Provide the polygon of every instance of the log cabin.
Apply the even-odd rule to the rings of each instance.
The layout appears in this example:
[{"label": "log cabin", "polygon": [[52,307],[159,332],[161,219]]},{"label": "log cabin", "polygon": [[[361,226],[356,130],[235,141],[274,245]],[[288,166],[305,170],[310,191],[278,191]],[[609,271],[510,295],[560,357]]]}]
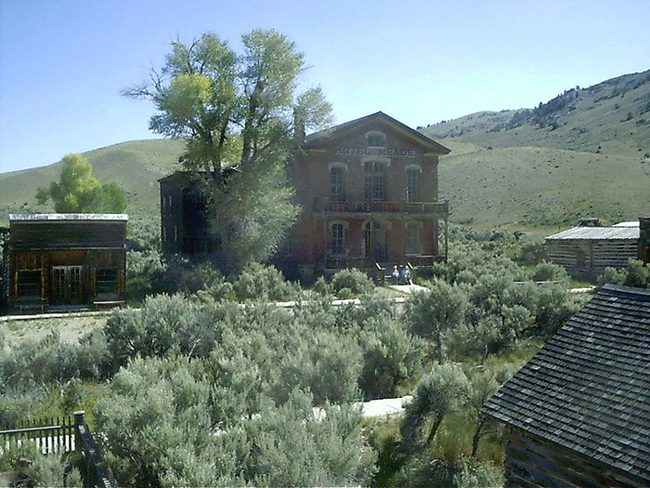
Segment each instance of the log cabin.
[{"label": "log cabin", "polygon": [[535,356],[483,405],[481,414],[507,425],[506,470],[507,486],[543,487],[550,486],[575,487],[648,487],[650,481],[650,290],[607,285],[559,330]]},{"label": "log cabin", "polygon": [[[438,158],[450,150],[380,111],[308,136],[303,139],[297,156],[291,160],[289,167],[295,191],[295,203],[303,209],[297,223],[290,231],[286,247],[281,251],[277,262],[305,279],[351,267],[363,269],[374,275],[383,274],[395,264],[408,265],[415,269],[432,267],[434,262],[446,258],[446,247],[439,244],[440,224],[448,225],[449,204],[438,199]],[[193,188],[192,176],[185,172],[160,179],[163,251],[188,254],[209,253],[218,245],[210,239],[207,220],[199,215],[206,210],[205,202]]]},{"label": "log cabin", "polygon": [[545,238],[545,245],[549,252],[551,262],[565,268],[570,274],[586,276],[592,278],[602,273],[606,267],[621,268],[626,268],[629,260],[638,258],[640,229],[638,223],[632,223],[633,225],[618,224],[614,226],[578,226],[552,235]]},{"label": "log cabin", "polygon": [[10,216],[9,235],[4,247],[5,296],[10,311],[47,311],[109,307],[122,305],[125,299],[126,263],[126,228],[128,217],[122,214],[37,214],[15,215]]}]

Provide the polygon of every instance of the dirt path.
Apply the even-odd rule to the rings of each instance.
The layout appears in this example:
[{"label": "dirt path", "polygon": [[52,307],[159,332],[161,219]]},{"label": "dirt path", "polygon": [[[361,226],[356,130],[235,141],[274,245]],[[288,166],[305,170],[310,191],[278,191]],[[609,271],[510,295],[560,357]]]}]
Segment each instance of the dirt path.
[{"label": "dirt path", "polygon": [[33,316],[12,316],[0,317],[0,328],[4,334],[5,344],[10,347],[27,339],[38,341],[53,331],[57,331],[64,342],[77,342],[83,335],[92,330],[103,326],[111,312],[37,315]]}]

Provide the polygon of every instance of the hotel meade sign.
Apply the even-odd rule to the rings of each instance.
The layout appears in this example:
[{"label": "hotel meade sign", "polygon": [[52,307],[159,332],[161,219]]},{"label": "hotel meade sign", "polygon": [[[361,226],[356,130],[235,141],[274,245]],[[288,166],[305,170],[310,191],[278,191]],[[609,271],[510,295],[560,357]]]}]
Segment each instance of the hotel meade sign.
[{"label": "hotel meade sign", "polygon": [[415,149],[393,148],[379,148],[356,146],[338,146],[335,150],[335,155],[358,156],[366,155],[373,156],[382,155],[391,158],[413,158],[417,155]]}]

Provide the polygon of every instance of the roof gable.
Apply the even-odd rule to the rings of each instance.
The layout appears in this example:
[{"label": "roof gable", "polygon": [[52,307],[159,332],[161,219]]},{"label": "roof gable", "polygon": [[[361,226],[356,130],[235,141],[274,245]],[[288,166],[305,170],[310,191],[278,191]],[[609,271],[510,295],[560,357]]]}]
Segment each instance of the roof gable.
[{"label": "roof gable", "polygon": [[607,285],[556,333],[536,355],[482,407],[483,413],[518,429],[650,482],[650,291]]},{"label": "roof gable", "polygon": [[345,138],[357,133],[381,128],[388,131],[397,133],[402,137],[425,149],[425,151],[434,154],[448,154],[450,150],[421,133],[390,117],[382,112],[376,112],[376,113],[350,121],[309,135],[302,147],[306,149],[318,148],[325,144],[329,144]]}]

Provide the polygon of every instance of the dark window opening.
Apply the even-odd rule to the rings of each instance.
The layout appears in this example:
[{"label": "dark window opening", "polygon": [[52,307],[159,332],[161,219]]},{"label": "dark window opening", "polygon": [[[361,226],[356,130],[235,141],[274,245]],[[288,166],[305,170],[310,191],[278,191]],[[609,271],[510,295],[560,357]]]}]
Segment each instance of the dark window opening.
[{"label": "dark window opening", "polygon": [[41,297],[41,270],[35,271],[18,271],[18,297]]},{"label": "dark window opening", "polygon": [[383,134],[379,133],[373,133],[367,135],[367,143],[368,147],[383,147],[385,143],[385,137]]},{"label": "dark window opening", "polygon": [[96,272],[96,281],[97,293],[98,295],[105,294],[113,294],[117,293],[118,286],[118,273],[117,269],[98,269]]}]

